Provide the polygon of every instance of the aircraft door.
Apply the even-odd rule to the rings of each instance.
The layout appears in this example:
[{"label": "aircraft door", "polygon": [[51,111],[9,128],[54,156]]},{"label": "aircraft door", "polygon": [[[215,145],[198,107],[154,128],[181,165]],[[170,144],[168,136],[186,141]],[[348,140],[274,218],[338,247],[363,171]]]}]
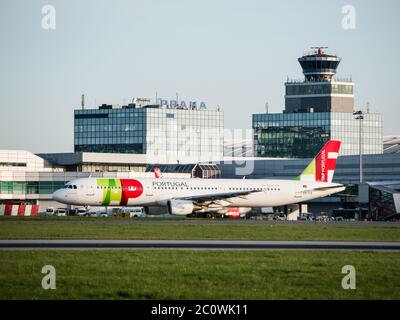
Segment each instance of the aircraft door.
[{"label": "aircraft door", "polygon": [[154,195],[153,189],[152,185],[148,184],[147,186],[146,184],[145,192],[146,196],[150,197]]},{"label": "aircraft door", "polygon": [[95,191],[94,191],[95,189],[93,185],[87,185],[86,188],[86,195],[89,196],[94,196]]}]

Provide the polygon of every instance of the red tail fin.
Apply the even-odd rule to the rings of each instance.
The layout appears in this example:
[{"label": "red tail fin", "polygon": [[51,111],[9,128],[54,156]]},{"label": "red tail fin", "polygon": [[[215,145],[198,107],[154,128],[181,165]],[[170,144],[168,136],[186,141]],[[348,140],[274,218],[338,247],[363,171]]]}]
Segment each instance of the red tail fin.
[{"label": "red tail fin", "polygon": [[297,179],[304,181],[332,182],[333,177],[336,166],[336,160],[337,160],[341,142],[334,140],[329,140],[307,167],[303,172]]},{"label": "red tail fin", "polygon": [[316,158],[316,181],[327,182],[332,182],[334,171],[336,167],[336,163],[341,143],[340,141],[330,140],[326,144],[319,153]]},{"label": "red tail fin", "polygon": [[154,167],[154,171],[155,177],[157,179],[163,178],[163,175],[160,169],[156,167],[155,169]]}]

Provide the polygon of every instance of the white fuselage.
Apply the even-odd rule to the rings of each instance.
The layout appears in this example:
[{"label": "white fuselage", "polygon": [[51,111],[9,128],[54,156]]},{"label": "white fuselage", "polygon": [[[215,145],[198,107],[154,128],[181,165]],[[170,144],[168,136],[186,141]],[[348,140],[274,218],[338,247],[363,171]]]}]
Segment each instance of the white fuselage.
[{"label": "white fuselage", "polygon": [[[346,188],[339,183],[307,182],[292,180],[277,180],[249,179],[245,180],[233,179],[153,179],[147,178],[125,179],[126,181],[133,180],[139,183],[141,190],[140,195],[128,198],[125,202],[120,201],[124,190],[123,186],[106,187],[99,185],[98,181],[107,179],[85,178],[73,180],[67,184],[77,188],[65,188],[57,190],[53,195],[53,199],[65,204],[89,206],[119,206],[123,205],[134,206],[166,206],[168,201],[175,199],[193,199],[194,204],[199,202],[201,206],[220,207],[272,207],[302,202],[330,195],[342,191]],[[248,192],[248,194],[235,195],[233,193]],[[222,196],[218,200],[218,195]],[[212,200],[207,200],[210,196]]]}]

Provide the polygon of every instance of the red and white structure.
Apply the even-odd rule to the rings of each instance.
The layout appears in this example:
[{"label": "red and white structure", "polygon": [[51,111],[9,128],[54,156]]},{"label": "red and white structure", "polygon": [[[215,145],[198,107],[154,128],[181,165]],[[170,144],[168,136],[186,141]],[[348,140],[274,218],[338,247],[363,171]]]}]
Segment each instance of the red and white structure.
[{"label": "red and white structure", "polygon": [[1,204],[0,207],[0,216],[38,216],[39,210],[39,205],[16,204],[15,204]]}]

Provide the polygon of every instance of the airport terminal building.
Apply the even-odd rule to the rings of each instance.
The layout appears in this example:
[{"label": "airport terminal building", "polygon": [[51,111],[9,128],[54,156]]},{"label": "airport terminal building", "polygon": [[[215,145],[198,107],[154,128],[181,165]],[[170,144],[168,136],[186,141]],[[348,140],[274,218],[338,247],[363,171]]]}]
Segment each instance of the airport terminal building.
[{"label": "airport terminal building", "polygon": [[172,105],[151,105],[149,99],[141,99],[141,105],[137,101],[126,106],[112,105],[103,105],[96,109],[80,109],[74,111],[74,152],[107,153],[143,155],[146,163],[162,163],[166,164],[207,162],[220,161],[223,156],[223,141],[224,119],[223,112],[219,110],[211,110],[204,108],[193,108],[179,107],[175,101]]}]

